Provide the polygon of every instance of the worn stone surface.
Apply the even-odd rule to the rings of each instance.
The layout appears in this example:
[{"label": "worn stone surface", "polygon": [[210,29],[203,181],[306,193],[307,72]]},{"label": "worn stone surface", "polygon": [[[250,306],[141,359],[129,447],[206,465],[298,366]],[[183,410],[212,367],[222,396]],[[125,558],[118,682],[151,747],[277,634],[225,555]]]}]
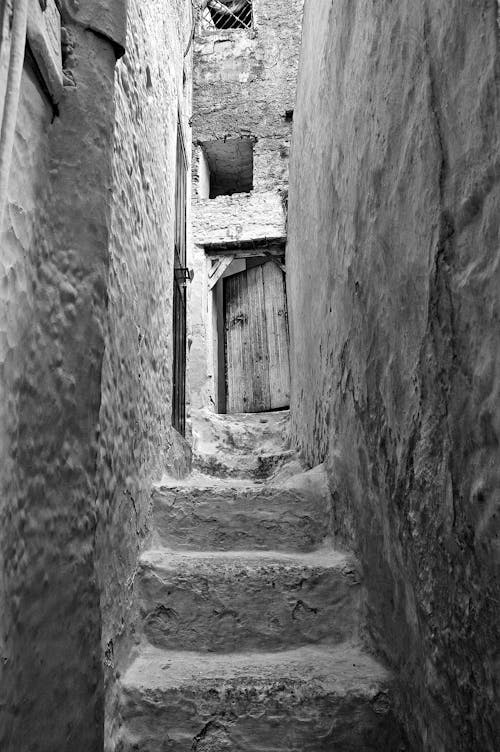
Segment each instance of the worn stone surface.
[{"label": "worn stone surface", "polygon": [[206,546],[217,550],[274,549],[282,551],[310,551],[319,543],[326,539],[330,531],[331,512],[329,494],[325,493],[326,473],[321,468],[300,474],[295,474],[283,482],[273,479],[271,484],[255,483],[245,478],[239,485],[232,477],[224,483],[215,477],[196,474],[183,485],[159,486],[154,490],[154,543],[182,550],[199,550]]},{"label": "worn stone surface", "polygon": [[115,81],[116,116],[115,120],[108,307],[105,335],[106,346],[102,372],[98,477],[98,509],[97,552],[102,614],[102,642],[105,658],[107,703],[106,746],[111,748],[114,731],[114,677],[127,657],[135,627],[133,579],[139,553],[149,533],[151,508],[151,483],[165,472],[180,476],[188,470],[190,450],[171,425],[172,361],[172,313],[174,217],[177,123],[178,112],[188,153],[190,149],[190,59],[182,59],[191,28],[190,0],[144,2],[129,1],[127,53],[117,66]]},{"label": "worn stone surface", "polygon": [[[364,592],[356,559],[334,550],[324,536],[330,498],[324,467],[289,476],[285,468],[294,461],[285,464],[269,483],[250,484],[235,467],[230,481],[207,476],[203,487],[199,472],[156,493],[154,547],[143,553],[137,577],[142,619],[141,636],[133,661],[121,679],[118,709],[121,722],[116,751],[143,750],[149,752],[235,751],[319,752],[333,749],[399,752],[407,748],[393,714],[392,677],[359,646],[364,640]],[[203,411],[195,434],[209,450],[242,456],[256,443],[279,449],[285,439],[287,414],[219,416]],[[299,529],[305,516],[297,516],[294,529],[279,527],[282,510],[301,503],[310,515],[308,553],[299,552],[304,541]],[[233,528],[239,514],[239,525],[249,525],[248,550],[241,550],[242,537]],[[192,520],[176,506],[175,496],[181,493],[181,510],[190,504],[194,515]],[[188,542],[193,550],[178,550]],[[221,531],[214,535],[214,520]],[[278,552],[285,543],[288,552]],[[240,513],[230,512],[233,504]]]},{"label": "worn stone surface", "polygon": [[193,237],[202,245],[253,240],[259,240],[267,238],[284,238],[286,234],[282,200],[278,192],[272,191],[263,191],[256,193],[242,193],[229,196],[219,196],[215,199],[195,200],[193,207]]},{"label": "worn stone surface", "polygon": [[[257,448],[261,451],[280,451],[287,448],[289,419],[289,411],[285,410],[265,412],[258,414],[242,413],[229,415],[215,414],[209,409],[204,408],[192,411],[193,427],[193,446],[195,451],[222,455],[239,454],[242,459]],[[239,473],[235,472],[235,478]]]},{"label": "worn stone surface", "polygon": [[237,469],[243,478],[256,481],[264,481],[273,475],[288,464],[295,456],[293,450],[283,450],[278,452],[266,452],[258,451],[255,455],[251,455],[245,460],[240,457],[229,456],[225,457],[198,452],[194,457],[194,466],[205,474],[220,477],[231,477]]},{"label": "worn stone surface", "polygon": [[329,752],[334,749],[362,752],[400,752],[401,738],[394,723],[391,707],[390,677],[373,659],[348,645],[335,648],[308,647],[276,653],[217,655],[159,650],[147,647],[123,678],[123,713],[127,724],[121,739],[123,752],[138,750],[153,752],[227,751],[236,752]]},{"label": "worn stone surface", "polygon": [[[221,477],[237,477],[251,479],[256,481],[268,478],[284,466],[290,466],[290,461],[296,457],[295,451],[288,449],[286,433],[288,422],[288,411],[281,411],[259,414],[256,419],[249,414],[235,414],[228,417],[214,413],[207,407],[192,411],[193,457],[193,466],[204,473]],[[295,464],[292,472],[299,472],[302,467]]]},{"label": "worn stone surface", "polygon": [[499,326],[499,33],[496,2],[369,2],[365,0],[316,3],[306,2],[304,38],[292,154],[289,225],[288,280],[292,342],[292,433],[310,464],[326,460],[334,495],[334,533],[357,548],[366,574],[372,635],[400,677],[400,702],[416,749],[453,752],[497,749],[500,732],[498,708],[499,580]]},{"label": "worn stone surface", "polygon": [[327,550],[306,554],[279,553],[275,551],[203,552],[174,552],[166,550],[155,550],[142,555],[139,573],[140,607],[149,641],[158,647],[227,652],[243,650],[283,649],[303,644],[334,643],[356,638],[359,619],[360,587],[355,564],[348,556]]},{"label": "worn stone surface", "polygon": [[65,90],[56,118],[27,61],[23,79],[5,225],[1,229],[1,286],[0,315],[2,380],[0,525],[1,575],[0,748],[6,752],[40,752],[71,749],[80,752],[102,749],[103,711],[99,599],[94,567],[96,434],[100,397],[100,372],[104,345],[102,330],[105,313],[113,121],[113,76],[116,52],[107,40],[78,26],[72,27],[73,53],[69,61],[77,86]]}]

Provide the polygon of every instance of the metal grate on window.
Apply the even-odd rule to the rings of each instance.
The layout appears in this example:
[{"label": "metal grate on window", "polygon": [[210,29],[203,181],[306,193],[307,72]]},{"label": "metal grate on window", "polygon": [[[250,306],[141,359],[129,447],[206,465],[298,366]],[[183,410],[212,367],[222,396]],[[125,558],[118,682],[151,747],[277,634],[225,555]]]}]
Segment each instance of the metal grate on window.
[{"label": "metal grate on window", "polygon": [[201,28],[204,30],[213,30],[217,29],[221,30],[243,28],[252,28],[253,19],[252,0],[203,0],[201,12]]}]

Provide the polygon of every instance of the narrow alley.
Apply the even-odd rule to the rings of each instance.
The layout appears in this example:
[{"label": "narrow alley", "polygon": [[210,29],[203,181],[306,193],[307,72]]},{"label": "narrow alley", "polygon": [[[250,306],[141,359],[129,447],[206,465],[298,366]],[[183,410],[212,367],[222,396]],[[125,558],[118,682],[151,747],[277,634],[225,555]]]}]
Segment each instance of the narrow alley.
[{"label": "narrow alley", "polygon": [[0,0],[0,752],[498,752],[500,727],[500,0],[60,0]]},{"label": "narrow alley", "polygon": [[139,601],[145,639],[121,682],[122,746],[123,751],[197,750],[333,750],[405,749],[392,709],[393,682],[389,673],[363,649],[363,590],[357,562],[351,555],[335,550],[329,537],[330,498],[326,474],[322,465],[306,471],[295,454],[288,451],[283,439],[288,415],[281,413],[204,417],[192,473],[180,483],[157,486],[154,493],[152,548],[142,553],[138,575]]}]

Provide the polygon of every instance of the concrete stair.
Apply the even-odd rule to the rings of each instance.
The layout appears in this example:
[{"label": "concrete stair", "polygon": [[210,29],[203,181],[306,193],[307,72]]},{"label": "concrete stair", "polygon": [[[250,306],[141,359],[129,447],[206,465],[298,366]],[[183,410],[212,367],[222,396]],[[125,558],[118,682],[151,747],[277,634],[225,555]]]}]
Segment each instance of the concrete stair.
[{"label": "concrete stair", "polygon": [[[154,490],[154,531],[151,548],[142,554],[135,585],[144,636],[120,685],[121,738],[116,752],[399,752],[405,749],[392,709],[392,677],[360,644],[363,613],[362,583],[357,563],[351,555],[333,550],[329,537],[330,497],[323,467],[307,471],[283,447],[282,431],[287,416],[215,416],[211,430],[215,456],[224,455],[225,468],[232,468],[233,477],[216,478],[196,471],[185,481],[164,481]],[[240,455],[249,452],[252,445],[266,447],[278,459],[266,480],[247,476],[249,464],[236,471]],[[204,450],[207,454],[211,443],[205,438]]]}]

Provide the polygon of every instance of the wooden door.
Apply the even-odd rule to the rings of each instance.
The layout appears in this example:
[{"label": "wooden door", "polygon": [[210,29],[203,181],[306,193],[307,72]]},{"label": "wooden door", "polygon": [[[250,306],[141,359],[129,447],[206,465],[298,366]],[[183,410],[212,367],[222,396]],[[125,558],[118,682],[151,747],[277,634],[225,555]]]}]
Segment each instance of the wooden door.
[{"label": "wooden door", "polygon": [[285,275],[274,262],[268,262],[224,279],[224,316],[226,383],[227,394],[226,407],[228,413],[243,412],[258,412],[289,407],[289,368],[287,316],[285,282]]}]

